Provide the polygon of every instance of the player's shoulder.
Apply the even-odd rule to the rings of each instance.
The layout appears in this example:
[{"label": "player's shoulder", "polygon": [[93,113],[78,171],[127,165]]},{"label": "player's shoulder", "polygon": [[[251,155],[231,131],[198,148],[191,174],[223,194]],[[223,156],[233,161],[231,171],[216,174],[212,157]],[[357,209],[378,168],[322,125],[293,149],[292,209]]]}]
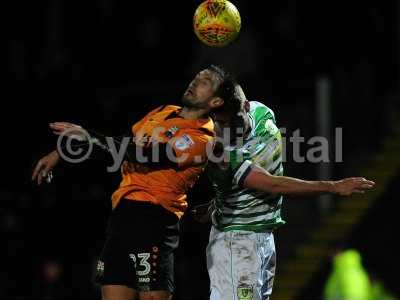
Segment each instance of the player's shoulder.
[{"label": "player's shoulder", "polygon": [[212,119],[208,118],[209,119],[204,119],[192,120],[188,122],[188,120],[182,119],[182,125],[180,128],[180,134],[188,134],[195,137],[206,141],[214,139],[215,137],[214,123]]},{"label": "player's shoulder", "polygon": [[167,112],[178,111],[182,109],[182,107],[174,105],[162,105],[157,107],[150,112],[151,113],[156,114],[154,113]]},{"label": "player's shoulder", "polygon": [[250,109],[249,114],[251,119],[252,129],[252,133],[254,137],[260,137],[264,139],[268,139],[276,134],[279,130],[276,124],[275,115],[272,109],[271,109],[264,104],[260,102],[254,101],[250,101]]},{"label": "player's shoulder", "polygon": [[203,120],[198,128],[198,129],[201,133],[201,134],[210,138],[214,138],[215,136],[215,126],[213,120],[210,118]]},{"label": "player's shoulder", "polygon": [[256,101],[250,101],[250,109],[249,113],[256,123],[267,119],[271,119],[275,122],[275,114],[273,110],[264,104],[260,102]]},{"label": "player's shoulder", "polygon": [[[209,116],[208,118],[193,120],[189,120],[182,118],[173,118],[173,121],[177,128],[180,132],[180,134],[189,133],[193,135],[212,137],[212,139],[215,135],[214,126],[214,122]],[[154,114],[158,114],[161,119],[165,117],[169,116],[174,113],[177,114],[182,110],[182,107],[174,105],[165,105],[161,106],[154,110]]]},{"label": "player's shoulder", "polygon": [[182,107],[175,105],[164,105],[164,106],[163,110],[178,111],[182,109]]}]

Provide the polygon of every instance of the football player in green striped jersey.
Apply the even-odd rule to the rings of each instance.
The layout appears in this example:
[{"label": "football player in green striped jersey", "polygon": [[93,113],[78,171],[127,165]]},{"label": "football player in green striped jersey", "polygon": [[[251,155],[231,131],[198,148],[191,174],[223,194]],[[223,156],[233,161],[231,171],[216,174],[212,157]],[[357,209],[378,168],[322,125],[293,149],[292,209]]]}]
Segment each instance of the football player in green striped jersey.
[{"label": "football player in green striped jersey", "polygon": [[[219,163],[209,159],[208,173],[216,193],[209,210],[212,222],[212,227],[207,252],[207,265],[210,278],[211,291],[210,300],[239,300],[243,299],[266,300],[271,295],[275,269],[275,249],[273,231],[286,222],[281,217],[282,195],[293,194],[317,194],[328,193],[346,196],[356,193],[362,193],[374,187],[374,182],[361,177],[349,178],[337,181],[309,181],[283,176],[282,153],[282,140],[273,111],[262,103],[254,101],[247,101],[243,91],[238,84],[236,91],[241,110],[230,113],[215,113],[213,117],[216,124],[218,137],[230,141],[222,147],[226,158]],[[224,135],[237,132],[241,129],[240,134],[228,139]],[[197,209],[196,218],[201,218],[201,209]]]}]

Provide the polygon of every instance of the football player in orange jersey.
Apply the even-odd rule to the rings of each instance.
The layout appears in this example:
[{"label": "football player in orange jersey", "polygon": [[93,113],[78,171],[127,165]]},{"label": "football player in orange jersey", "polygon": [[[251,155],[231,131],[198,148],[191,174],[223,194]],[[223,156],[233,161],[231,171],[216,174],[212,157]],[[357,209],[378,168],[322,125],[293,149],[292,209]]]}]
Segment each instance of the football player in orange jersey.
[{"label": "football player in orange jersey", "polygon": [[[214,125],[208,114],[213,111],[239,111],[240,103],[235,92],[235,83],[225,71],[215,66],[211,66],[197,74],[182,97],[183,107],[166,105],[155,109],[138,122],[132,126],[131,142],[127,149],[121,169],[122,173],[122,182],[112,197],[112,211],[109,221],[106,241],[97,266],[96,280],[102,285],[102,300],[162,300],[171,299],[173,291],[173,256],[179,240],[179,219],[187,208],[186,193],[193,185],[203,170],[207,161],[207,149],[211,150],[214,142]],[[78,125],[65,122],[50,123],[50,127],[56,135],[74,136],[112,152],[110,147],[102,136],[94,136]],[[60,147],[39,160],[33,172],[32,180],[36,180],[39,185],[50,176],[52,170],[60,160]],[[152,156],[155,145],[159,154],[155,162]]]}]

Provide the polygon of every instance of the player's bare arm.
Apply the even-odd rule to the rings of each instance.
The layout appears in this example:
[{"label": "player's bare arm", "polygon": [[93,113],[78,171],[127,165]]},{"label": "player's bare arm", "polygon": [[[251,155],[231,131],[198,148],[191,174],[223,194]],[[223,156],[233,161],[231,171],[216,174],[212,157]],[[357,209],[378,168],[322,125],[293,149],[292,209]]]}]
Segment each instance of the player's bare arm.
[{"label": "player's bare arm", "polygon": [[325,193],[336,194],[342,196],[349,196],[356,193],[362,193],[373,188],[375,184],[375,182],[366,179],[362,177],[353,177],[335,181],[308,181],[290,177],[272,175],[262,168],[253,165],[251,170],[243,181],[243,187],[257,190],[273,194],[291,195],[314,194],[321,194]]},{"label": "player's bare arm", "polygon": [[[67,122],[55,122],[48,125],[55,135],[64,136],[84,143],[93,143],[101,146],[100,148],[109,152],[112,151],[105,145],[104,136],[90,133],[80,125]],[[53,151],[41,158],[36,165],[32,174],[32,181],[36,181],[39,186],[45,182],[50,183],[52,178],[52,170],[57,166],[61,159],[61,157],[57,150],[53,150]],[[133,143],[130,143],[125,154],[125,159],[130,162],[135,161],[136,148],[141,147]],[[142,147],[144,156],[151,156],[151,148],[146,149]],[[161,155],[159,163],[163,163],[163,158]]]},{"label": "player's bare arm", "polygon": [[59,162],[60,160],[60,156],[56,150],[55,150],[40,159],[37,163],[33,171],[32,176],[32,181],[36,181],[39,186],[45,181],[50,182],[51,180],[51,172],[56,166]]},{"label": "player's bare arm", "polygon": [[[53,150],[53,151],[41,158],[37,163],[33,171],[32,176],[32,181],[36,181],[37,185],[42,185],[45,181],[50,183],[52,175],[52,170],[57,166],[61,159],[60,155],[57,150]],[[63,134],[70,137],[75,139],[82,140],[87,136],[87,131],[80,126],[72,123],[66,122],[57,122],[53,123],[48,124],[53,131],[57,135]]]}]

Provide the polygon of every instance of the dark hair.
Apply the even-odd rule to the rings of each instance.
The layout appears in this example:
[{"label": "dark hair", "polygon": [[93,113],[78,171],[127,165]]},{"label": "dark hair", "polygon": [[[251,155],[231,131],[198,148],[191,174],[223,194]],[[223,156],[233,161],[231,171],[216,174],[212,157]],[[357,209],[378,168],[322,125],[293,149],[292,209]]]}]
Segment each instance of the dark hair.
[{"label": "dark hair", "polygon": [[219,97],[224,100],[224,104],[220,107],[215,109],[214,112],[217,113],[226,112],[235,115],[240,111],[241,107],[241,100],[238,96],[236,90],[237,83],[235,79],[225,70],[221,66],[211,65],[206,69],[217,75],[217,76],[220,81],[220,83],[215,93],[215,96]]}]

